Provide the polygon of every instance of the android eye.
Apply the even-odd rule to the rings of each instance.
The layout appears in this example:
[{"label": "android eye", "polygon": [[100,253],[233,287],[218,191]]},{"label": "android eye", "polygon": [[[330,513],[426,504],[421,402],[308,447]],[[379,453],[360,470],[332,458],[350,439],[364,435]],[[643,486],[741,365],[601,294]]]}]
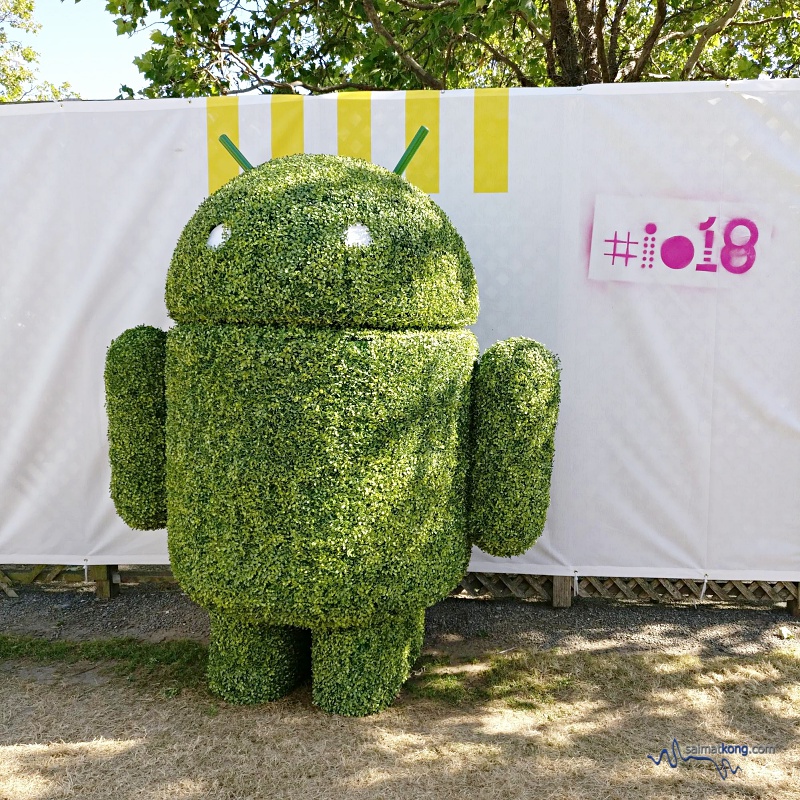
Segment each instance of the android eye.
[{"label": "android eye", "polygon": [[230,230],[226,224],[219,224],[212,229],[207,240],[207,247],[211,249],[216,249],[223,245],[227,241],[230,236]]},{"label": "android eye", "polygon": [[349,227],[346,231],[345,236],[345,245],[349,247],[364,247],[372,244],[372,238],[369,230],[365,225],[358,223]]}]

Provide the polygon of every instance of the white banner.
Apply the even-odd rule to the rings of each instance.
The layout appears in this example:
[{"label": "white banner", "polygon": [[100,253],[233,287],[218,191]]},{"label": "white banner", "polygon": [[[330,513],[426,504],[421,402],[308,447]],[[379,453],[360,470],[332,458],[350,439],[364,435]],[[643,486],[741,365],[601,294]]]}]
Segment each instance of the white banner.
[{"label": "white banner", "polygon": [[130,531],[116,516],[109,495],[102,375],[106,346],[126,328],[139,324],[169,326],[162,293],[176,237],[206,194],[237,172],[216,138],[227,132],[253,163],[297,151],[357,154],[392,168],[420,123],[432,130],[407,174],[446,210],[466,240],[476,267],[482,307],[475,331],[484,349],[500,338],[522,335],[538,339],[561,357],[562,399],[550,512],[545,533],[534,548],[516,559],[494,559],[476,551],[470,568],[476,571],[757,580],[800,580],[800,327],[794,319],[800,302],[800,81],[625,85],[556,90],[536,89],[368,94],[307,98],[267,97],[0,106],[0,563],[167,563],[166,533]]}]

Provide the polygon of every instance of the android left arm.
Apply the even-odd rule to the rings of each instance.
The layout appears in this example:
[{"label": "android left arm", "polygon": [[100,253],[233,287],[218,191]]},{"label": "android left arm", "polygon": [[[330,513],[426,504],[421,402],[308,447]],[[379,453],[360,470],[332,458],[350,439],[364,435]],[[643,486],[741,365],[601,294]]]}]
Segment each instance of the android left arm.
[{"label": "android left arm", "polygon": [[496,343],[482,355],[473,379],[471,476],[470,483],[470,529],[472,542],[491,555],[502,556],[519,555],[532,546],[543,530],[548,506],[554,447],[554,438],[560,395],[559,366],[557,358],[539,343],[526,338],[513,338]]},{"label": "android left arm", "polygon": [[166,409],[165,390],[165,366],[166,332],[150,326],[140,326],[126,331],[112,342],[107,353],[105,371],[106,403],[109,422],[109,451],[111,466],[111,495],[118,513],[127,524],[136,529],[153,530],[166,526],[166,459],[165,436]]}]

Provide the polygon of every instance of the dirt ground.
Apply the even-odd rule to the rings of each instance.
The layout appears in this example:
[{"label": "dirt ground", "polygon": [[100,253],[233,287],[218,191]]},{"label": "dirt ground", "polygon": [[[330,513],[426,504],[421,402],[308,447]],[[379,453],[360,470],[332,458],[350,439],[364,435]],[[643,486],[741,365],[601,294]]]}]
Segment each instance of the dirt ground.
[{"label": "dirt ground", "polygon": [[[118,798],[213,800],[336,798],[515,800],[525,798],[775,798],[800,800],[800,645],[800,624],[781,607],[666,606],[579,600],[572,608],[555,610],[543,603],[449,599],[427,612],[426,661],[389,711],[359,720],[330,716],[315,709],[307,686],[274,703],[246,708],[224,704],[200,688],[172,692],[158,681],[142,686],[101,663],[42,663],[16,659],[0,660],[0,800],[65,800],[108,795]],[[88,593],[26,590],[16,600],[0,599],[0,634],[31,635],[53,641],[134,637],[145,641],[208,640],[208,616],[177,590],[124,588],[119,599],[101,602]],[[714,761],[684,760],[687,746],[724,743],[774,746],[774,753],[716,756]],[[480,692],[458,694],[465,684],[483,687]]]}]

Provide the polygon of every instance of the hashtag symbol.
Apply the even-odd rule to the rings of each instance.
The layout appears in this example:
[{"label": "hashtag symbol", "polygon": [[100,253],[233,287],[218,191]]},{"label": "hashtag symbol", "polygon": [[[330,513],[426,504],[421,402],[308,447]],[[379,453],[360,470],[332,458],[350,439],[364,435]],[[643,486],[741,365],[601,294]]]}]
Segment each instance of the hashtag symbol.
[{"label": "hashtag symbol", "polygon": [[[616,258],[624,259],[626,268],[629,260],[635,258],[635,254],[631,250],[631,245],[636,245],[640,242],[630,240],[630,232],[626,232],[626,241],[618,237],[618,232],[615,230],[613,238],[604,240],[604,242],[612,244],[612,252],[603,254],[612,258],[612,266],[616,265]],[[619,245],[624,245],[624,251],[622,248],[618,249]]]}]

